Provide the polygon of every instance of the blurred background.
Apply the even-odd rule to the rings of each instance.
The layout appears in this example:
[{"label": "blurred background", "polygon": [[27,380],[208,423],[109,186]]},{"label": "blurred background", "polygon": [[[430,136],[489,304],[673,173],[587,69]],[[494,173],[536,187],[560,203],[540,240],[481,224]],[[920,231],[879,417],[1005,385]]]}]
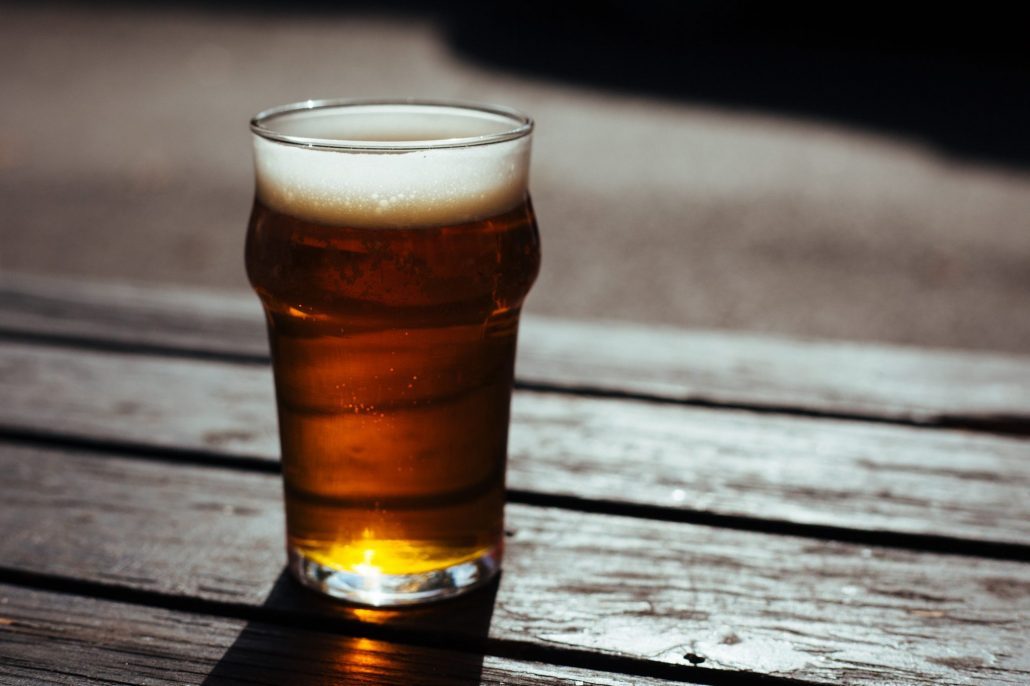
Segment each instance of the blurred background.
[{"label": "blurred background", "polygon": [[503,103],[524,110],[538,120],[531,185],[542,231],[545,264],[526,311],[583,319],[609,319],[793,335],[1030,353],[1030,72],[1022,27],[998,5],[900,14],[895,4],[617,1],[559,3],[386,2],[2,4],[0,14],[0,271],[92,277],[109,280],[246,290],[241,251],[253,185],[247,120],[261,108],[314,97],[431,97]]}]

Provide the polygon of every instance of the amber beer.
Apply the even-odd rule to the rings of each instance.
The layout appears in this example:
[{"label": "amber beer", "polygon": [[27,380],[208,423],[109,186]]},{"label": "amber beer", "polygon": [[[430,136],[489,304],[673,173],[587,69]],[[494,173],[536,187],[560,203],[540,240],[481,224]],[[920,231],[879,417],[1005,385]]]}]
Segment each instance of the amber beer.
[{"label": "amber beer", "polygon": [[301,582],[335,596],[366,604],[389,605],[436,599],[485,583],[497,572],[502,549],[505,470],[511,389],[520,307],[538,272],[540,255],[537,229],[526,188],[531,121],[508,110],[427,103],[361,103],[325,102],[278,108],[254,120],[257,191],[246,243],[246,271],[266,310],[278,403],[290,568]]}]

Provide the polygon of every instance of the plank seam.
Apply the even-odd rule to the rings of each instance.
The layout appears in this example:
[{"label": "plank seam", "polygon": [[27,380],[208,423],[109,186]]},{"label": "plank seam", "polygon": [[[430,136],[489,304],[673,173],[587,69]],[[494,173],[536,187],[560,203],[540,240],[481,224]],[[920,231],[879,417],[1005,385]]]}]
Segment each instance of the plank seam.
[{"label": "plank seam", "polygon": [[[695,396],[664,396],[636,391],[628,391],[577,384],[561,384],[515,378],[515,389],[533,392],[613,400],[625,400],[717,410],[740,411],[766,415],[777,415],[901,426],[919,429],[955,429],[1003,436],[1030,437],[1030,417],[1019,415],[972,416],[968,415],[938,415],[924,419],[880,416],[868,413],[823,411],[791,405],[752,403],[711,400]],[[229,352],[192,347],[177,347],[138,342],[126,342],[83,336],[29,332],[0,328],[0,340],[68,348],[79,348],[101,352],[112,352],[217,362],[247,366],[268,366],[271,358],[266,354]]]},{"label": "plank seam", "polygon": [[583,649],[563,648],[510,639],[448,637],[439,632],[428,632],[366,623],[348,618],[332,617],[312,612],[292,612],[285,610],[126,587],[52,574],[33,572],[0,566],[0,583],[38,590],[182,612],[270,624],[286,628],[320,632],[465,653],[599,671],[620,675],[665,679],[671,681],[712,686],[832,686],[826,682],[803,680],[732,670],[718,670],[693,664],[677,665],[627,656],[595,653]]},{"label": "plank seam", "polygon": [[[942,535],[859,529],[840,526],[715,513],[709,511],[622,502],[518,489],[507,489],[507,501],[518,504],[596,514],[690,524],[719,528],[905,550],[1030,563],[1030,545],[1012,542],[988,541]],[[282,473],[279,461],[257,456],[233,456],[197,449],[164,447],[37,431],[0,425],[0,441],[37,447],[66,449],[76,454],[160,462],[168,464],[245,471],[276,475]]]}]

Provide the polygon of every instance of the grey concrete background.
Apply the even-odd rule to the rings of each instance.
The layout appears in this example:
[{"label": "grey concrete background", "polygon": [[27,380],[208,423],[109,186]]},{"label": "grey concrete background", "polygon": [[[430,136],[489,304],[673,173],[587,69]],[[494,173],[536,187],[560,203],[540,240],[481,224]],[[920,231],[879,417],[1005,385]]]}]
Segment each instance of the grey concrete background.
[{"label": "grey concrete background", "polygon": [[958,155],[906,130],[897,132],[851,120],[735,103],[731,107],[687,97],[620,89],[498,65],[455,48],[441,22],[418,12],[379,14],[371,11],[299,12],[212,11],[199,6],[144,8],[0,6],[0,270],[243,289],[242,243],[252,189],[247,118],[262,107],[313,97],[440,97],[504,103],[526,110],[537,119],[532,186],[545,248],[543,271],[526,309],[538,313],[821,337],[1030,353],[1030,177],[1023,163]]}]

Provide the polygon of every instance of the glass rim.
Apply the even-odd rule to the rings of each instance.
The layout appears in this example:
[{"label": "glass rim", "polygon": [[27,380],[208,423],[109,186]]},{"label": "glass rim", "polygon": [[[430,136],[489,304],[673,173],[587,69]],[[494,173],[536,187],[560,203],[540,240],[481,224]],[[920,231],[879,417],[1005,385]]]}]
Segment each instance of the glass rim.
[{"label": "glass rim", "polygon": [[[526,137],[533,131],[534,123],[530,117],[515,109],[505,106],[470,102],[457,100],[408,98],[402,99],[362,99],[339,98],[335,99],[310,99],[265,109],[254,116],[250,121],[250,130],[256,135],[268,140],[292,146],[337,151],[366,152],[405,152],[452,148],[462,148],[500,143]],[[408,106],[457,110],[493,115],[511,121],[512,127],[494,133],[466,137],[395,141],[369,140],[353,140],[334,138],[314,138],[284,134],[267,125],[271,120],[291,114],[316,110],[345,109],[352,107],[378,107],[408,107]]]}]

